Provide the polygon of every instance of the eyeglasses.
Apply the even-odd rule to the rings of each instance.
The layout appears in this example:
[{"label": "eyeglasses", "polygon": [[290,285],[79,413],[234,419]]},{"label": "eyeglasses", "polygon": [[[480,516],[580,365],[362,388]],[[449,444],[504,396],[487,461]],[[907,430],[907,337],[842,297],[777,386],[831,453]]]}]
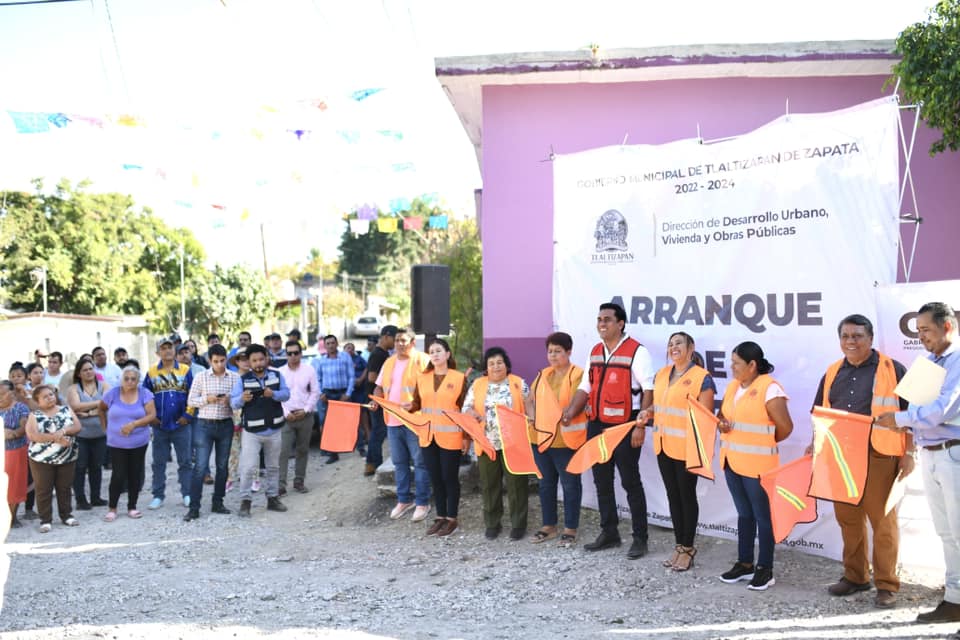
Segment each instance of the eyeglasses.
[{"label": "eyeglasses", "polygon": [[288,356],[297,356],[301,355],[301,351],[287,351],[286,354]]}]

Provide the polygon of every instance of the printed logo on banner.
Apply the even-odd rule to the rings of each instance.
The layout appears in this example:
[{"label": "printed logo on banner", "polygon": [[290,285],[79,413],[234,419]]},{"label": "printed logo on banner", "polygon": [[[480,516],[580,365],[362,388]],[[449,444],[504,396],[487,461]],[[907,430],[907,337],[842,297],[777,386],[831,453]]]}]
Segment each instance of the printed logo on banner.
[{"label": "printed logo on banner", "polygon": [[614,209],[608,209],[597,220],[594,236],[596,240],[595,251],[591,257],[591,264],[619,264],[634,261],[634,255],[630,252],[627,240],[628,226],[626,219],[620,212]]},{"label": "printed logo on banner", "polygon": [[[911,311],[902,315],[899,320],[899,330],[903,337],[902,347],[906,351],[911,351],[924,352],[926,349],[920,341],[918,332],[916,328],[916,320],[919,315],[916,311]],[[957,321],[960,322],[960,312],[957,312]],[[960,307],[954,306],[954,310]]]}]

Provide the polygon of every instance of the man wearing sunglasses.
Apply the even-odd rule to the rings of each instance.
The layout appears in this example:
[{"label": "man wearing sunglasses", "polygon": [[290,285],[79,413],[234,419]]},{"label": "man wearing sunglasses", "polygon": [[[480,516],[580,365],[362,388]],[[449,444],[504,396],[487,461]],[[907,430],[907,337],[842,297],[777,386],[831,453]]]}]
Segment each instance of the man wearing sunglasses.
[{"label": "man wearing sunglasses", "polygon": [[282,403],[285,423],[281,430],[281,442],[279,480],[279,495],[285,496],[288,472],[289,458],[295,452],[295,466],[293,488],[296,492],[305,493],[309,490],[304,485],[311,434],[314,421],[314,411],[319,400],[320,390],[316,372],[311,366],[302,365],[302,348],[298,340],[287,340],[285,347],[286,364],[279,369],[290,392],[290,399]]}]

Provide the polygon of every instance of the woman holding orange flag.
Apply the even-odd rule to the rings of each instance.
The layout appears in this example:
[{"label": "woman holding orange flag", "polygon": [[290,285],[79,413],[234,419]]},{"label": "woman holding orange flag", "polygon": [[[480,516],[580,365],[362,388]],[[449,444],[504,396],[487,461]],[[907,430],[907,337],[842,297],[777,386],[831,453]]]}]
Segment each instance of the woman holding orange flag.
[{"label": "woman holding orange flag", "polygon": [[653,406],[638,414],[637,425],[646,425],[651,418],[654,448],[667,496],[676,544],[673,554],[663,562],[664,566],[679,572],[690,570],[697,552],[694,543],[699,514],[699,508],[696,490],[698,475],[687,470],[687,438],[692,438],[687,396],[693,397],[712,412],[716,387],[710,374],[701,366],[693,338],[685,332],[675,332],[668,339],[667,351],[671,364],[660,369],[655,377]]},{"label": "woman holding orange flag", "polygon": [[[775,367],[765,359],[761,346],[751,342],[744,342],[735,347],[731,355],[731,372],[734,379],[726,388],[720,414],[718,428],[721,434],[720,463],[738,513],[738,560],[731,569],[720,576],[721,580],[730,584],[749,579],[748,589],[762,591],[775,584],[773,573],[774,540],[769,501],[758,479],[761,474],[779,466],[778,444],[789,436],[794,427],[787,408],[788,397],[779,383],[770,376]],[[759,555],[754,566],[754,538],[759,539]]]},{"label": "woman holding orange flag", "polygon": [[444,339],[435,338],[427,348],[429,363],[424,371],[419,375],[410,408],[411,412],[419,412],[430,419],[430,429],[426,436],[421,436],[420,443],[423,458],[429,473],[434,495],[437,517],[425,535],[448,536],[457,530],[460,493],[459,471],[461,455],[469,445],[470,441],[464,437],[463,431],[444,415],[444,411],[459,412],[466,393],[465,375],[455,369],[456,365],[449,345]]},{"label": "woman holding orange flag", "polygon": [[531,391],[526,400],[526,413],[534,421],[530,433],[534,458],[542,476],[537,484],[542,514],[542,527],[529,539],[533,543],[540,543],[558,537],[557,483],[563,486],[564,528],[559,541],[560,546],[569,547],[575,544],[579,523],[582,492],[581,477],[566,470],[574,453],[586,440],[587,415],[582,413],[566,424],[559,426],[563,408],[568,406],[582,379],[583,369],[571,363],[570,359],[573,343],[570,334],[556,331],[547,337],[545,343],[549,366],[540,371],[531,386]]}]

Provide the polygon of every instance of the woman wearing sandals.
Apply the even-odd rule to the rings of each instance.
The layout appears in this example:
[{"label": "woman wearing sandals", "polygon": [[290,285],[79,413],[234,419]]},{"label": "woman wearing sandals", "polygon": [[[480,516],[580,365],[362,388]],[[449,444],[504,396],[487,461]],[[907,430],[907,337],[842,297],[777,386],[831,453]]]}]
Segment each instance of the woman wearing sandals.
[{"label": "woman wearing sandals", "polygon": [[150,426],[156,416],[153,393],[139,385],[140,372],[137,366],[129,364],[122,369],[120,386],[108,390],[100,401],[99,408],[100,421],[107,434],[107,441],[112,467],[112,473],[109,488],[108,511],[103,520],[113,522],[116,518],[120,495],[126,490],[128,516],[135,519],[142,517],[137,505],[143,475],[146,450],[150,439]]},{"label": "woman wearing sandals", "polygon": [[687,396],[693,397],[712,412],[716,390],[713,379],[703,367],[692,337],[684,332],[675,332],[668,338],[667,353],[672,363],[660,369],[655,378],[653,407],[640,413],[637,419],[637,425],[646,425],[652,417],[654,449],[667,496],[676,545],[671,556],[663,561],[663,566],[681,572],[689,570],[693,565],[697,551],[694,544],[699,514],[699,508],[696,490],[698,476],[686,470],[686,445],[691,433]]},{"label": "woman wearing sandals", "polygon": [[[74,382],[69,388],[66,395],[68,403],[80,420],[82,427],[77,436],[79,452],[73,489],[78,510],[89,510],[93,507],[103,506],[107,504],[101,496],[102,466],[106,459],[106,435],[100,423],[98,412],[99,403],[103,393],[109,389],[109,385],[97,379],[93,360],[81,359],[76,365],[72,378]],[[86,496],[85,479],[89,479],[89,501]]]},{"label": "woman wearing sandals", "polygon": [[[583,413],[558,429],[557,421],[563,408],[568,406],[580,383],[584,372],[581,368],[571,363],[570,358],[573,344],[571,336],[561,331],[548,336],[545,342],[547,359],[549,366],[540,371],[531,386],[531,392],[526,399],[526,411],[534,426],[531,436],[534,458],[542,476],[538,486],[542,517],[542,526],[530,539],[530,543],[541,543],[558,537],[557,484],[563,487],[564,529],[558,542],[559,546],[570,547],[575,545],[579,523],[582,489],[580,474],[567,473],[566,468],[575,451],[586,442],[587,415]],[[555,436],[549,447],[540,453],[535,434],[553,432]]]},{"label": "woman wearing sandals", "polygon": [[45,533],[52,529],[52,498],[56,491],[58,513],[62,522],[68,526],[78,526],[78,522],[72,515],[72,488],[78,451],[75,436],[81,429],[80,421],[69,407],[57,405],[57,391],[53,386],[41,384],[33,389],[31,395],[38,408],[28,418],[26,425],[26,434],[29,441],[28,458],[35,485],[37,510],[41,521],[40,532]]},{"label": "woman wearing sandals", "polygon": [[438,338],[433,340],[426,349],[430,361],[424,372],[419,375],[410,408],[411,412],[419,411],[431,420],[431,429],[426,441],[421,436],[420,445],[424,461],[429,473],[434,495],[437,517],[425,535],[448,536],[458,529],[458,509],[461,491],[459,473],[461,454],[469,447],[470,441],[464,438],[462,430],[443,415],[443,411],[459,412],[466,393],[465,375],[454,369],[456,365],[448,343]]},{"label": "woman wearing sandals", "polygon": [[25,433],[25,426],[31,410],[23,403],[18,401],[15,395],[14,384],[8,380],[1,380],[0,385],[0,418],[4,424],[5,469],[9,482],[7,490],[7,501],[10,511],[10,528],[18,528],[22,526],[16,515],[20,503],[25,502],[27,496],[28,478],[28,461],[27,450],[28,444]]}]

